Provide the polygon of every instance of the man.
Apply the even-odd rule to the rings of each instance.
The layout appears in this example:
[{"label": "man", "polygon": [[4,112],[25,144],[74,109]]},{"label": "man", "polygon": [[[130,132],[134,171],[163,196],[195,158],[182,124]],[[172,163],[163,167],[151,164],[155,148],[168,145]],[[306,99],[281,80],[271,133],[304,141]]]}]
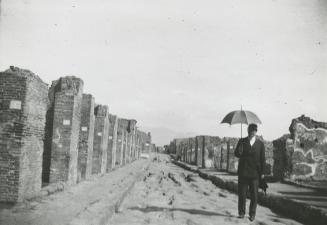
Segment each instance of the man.
[{"label": "man", "polygon": [[238,193],[239,197],[238,202],[238,208],[239,218],[244,218],[246,206],[246,200],[247,190],[249,187],[250,199],[249,218],[251,222],[255,219],[256,211],[258,196],[258,190],[259,178],[263,178],[263,174],[265,165],[265,148],[263,142],[256,137],[257,129],[257,124],[250,124],[248,127],[248,137],[240,139],[235,150],[235,156],[239,158],[238,171]]}]

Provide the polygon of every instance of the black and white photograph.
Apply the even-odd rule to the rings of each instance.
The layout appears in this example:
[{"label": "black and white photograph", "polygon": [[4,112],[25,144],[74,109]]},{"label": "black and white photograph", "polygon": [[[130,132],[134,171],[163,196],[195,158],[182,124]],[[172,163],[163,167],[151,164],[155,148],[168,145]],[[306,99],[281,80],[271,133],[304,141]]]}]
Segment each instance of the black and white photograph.
[{"label": "black and white photograph", "polygon": [[76,0],[0,0],[0,225],[324,225],[327,221],[327,0]]}]

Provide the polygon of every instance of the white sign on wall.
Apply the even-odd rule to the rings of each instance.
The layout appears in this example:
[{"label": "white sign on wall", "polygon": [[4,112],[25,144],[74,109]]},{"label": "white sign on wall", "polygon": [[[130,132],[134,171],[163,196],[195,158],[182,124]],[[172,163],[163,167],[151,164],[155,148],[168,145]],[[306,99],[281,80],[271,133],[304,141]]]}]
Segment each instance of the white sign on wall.
[{"label": "white sign on wall", "polygon": [[102,136],[102,133],[100,132],[99,131],[97,135],[99,136]]},{"label": "white sign on wall", "polygon": [[21,108],[21,101],[17,100],[12,100],[11,99],[9,108],[12,109],[16,109],[20,110]]},{"label": "white sign on wall", "polygon": [[63,120],[63,125],[70,125],[70,120]]},{"label": "white sign on wall", "polygon": [[109,140],[112,140],[114,138],[111,136],[109,136]]},{"label": "white sign on wall", "polygon": [[84,126],[82,127],[81,128],[82,131],[87,131],[88,129],[89,128]]}]

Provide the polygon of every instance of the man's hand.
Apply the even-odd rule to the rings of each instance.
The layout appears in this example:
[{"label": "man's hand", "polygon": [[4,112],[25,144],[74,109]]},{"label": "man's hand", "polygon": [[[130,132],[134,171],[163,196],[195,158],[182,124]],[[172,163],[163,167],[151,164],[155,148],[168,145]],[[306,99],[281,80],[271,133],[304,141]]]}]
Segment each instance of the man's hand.
[{"label": "man's hand", "polygon": [[261,179],[264,179],[265,175],[263,173],[261,176]]}]

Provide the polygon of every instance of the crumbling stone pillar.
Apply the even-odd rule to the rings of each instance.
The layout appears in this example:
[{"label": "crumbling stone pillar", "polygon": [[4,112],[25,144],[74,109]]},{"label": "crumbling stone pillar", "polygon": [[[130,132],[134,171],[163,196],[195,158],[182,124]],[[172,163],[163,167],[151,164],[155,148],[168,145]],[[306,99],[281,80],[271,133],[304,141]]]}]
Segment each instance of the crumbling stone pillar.
[{"label": "crumbling stone pillar", "polygon": [[[63,77],[53,82],[49,91],[50,105],[47,114],[52,115],[46,119],[54,119],[47,124],[47,130],[51,130],[51,136],[48,136],[46,141],[51,142],[51,148],[45,150],[44,158],[45,158],[43,169],[45,174],[49,174],[49,183],[66,182],[69,184],[73,184],[77,182],[78,147],[81,112],[82,99],[83,81],[77,77],[67,76],[68,77]],[[50,168],[50,171],[46,170]],[[49,161],[51,161],[49,166]]]},{"label": "crumbling stone pillar", "polygon": [[327,181],[327,123],[315,121],[304,115],[291,121],[290,130],[292,141],[287,141],[286,146],[287,152],[290,153],[292,166],[292,170],[288,178],[295,181],[307,182],[311,182],[312,180],[319,181]]},{"label": "crumbling stone pillar", "polygon": [[79,139],[78,164],[78,171],[79,179],[86,179],[90,177],[92,173],[92,166],[93,150],[94,128],[95,119],[94,112],[94,97],[89,94],[83,94],[82,103],[81,115],[81,119]]},{"label": "crumbling stone pillar", "polygon": [[47,96],[48,86],[38,76],[27,70],[20,69],[16,67],[12,67],[4,72],[0,73],[0,202],[16,202],[33,195],[41,189],[42,157],[45,118],[48,100]]},{"label": "crumbling stone pillar", "polygon": [[104,105],[97,105],[94,110],[95,118],[94,134],[93,153],[92,169],[92,173],[95,174],[101,173],[102,174],[106,172],[107,164],[107,157],[109,126],[109,113],[108,106]]},{"label": "crumbling stone pillar", "polygon": [[116,159],[117,138],[118,120],[117,116],[109,114],[109,121],[110,125],[109,130],[108,149],[107,166],[107,172],[114,168],[116,160]]},{"label": "crumbling stone pillar", "polygon": [[123,152],[122,157],[122,165],[126,165],[127,159],[127,152],[128,136],[128,131],[127,133],[126,128],[124,128],[123,133],[123,147],[122,154]]},{"label": "crumbling stone pillar", "polygon": [[196,150],[197,154],[196,152],[197,157],[196,164],[198,167],[203,167],[203,137],[201,136],[196,136],[196,146],[197,146]]},{"label": "crumbling stone pillar", "polygon": [[221,156],[220,165],[220,169],[223,171],[227,171],[228,167],[227,169],[228,154],[228,150],[227,141],[223,143],[221,147],[221,151],[220,156]]},{"label": "crumbling stone pillar", "polygon": [[124,136],[125,134],[122,122],[122,119],[119,118],[118,121],[117,136],[117,140],[116,157],[116,165],[121,166],[123,162],[123,149],[124,143],[123,143],[125,138]]},{"label": "crumbling stone pillar", "polygon": [[133,119],[131,120],[129,120],[128,127],[127,131],[128,131],[130,136],[129,143],[129,153],[128,162],[132,162],[134,159],[134,144],[135,146],[134,142],[136,130],[136,125],[137,121]]}]

